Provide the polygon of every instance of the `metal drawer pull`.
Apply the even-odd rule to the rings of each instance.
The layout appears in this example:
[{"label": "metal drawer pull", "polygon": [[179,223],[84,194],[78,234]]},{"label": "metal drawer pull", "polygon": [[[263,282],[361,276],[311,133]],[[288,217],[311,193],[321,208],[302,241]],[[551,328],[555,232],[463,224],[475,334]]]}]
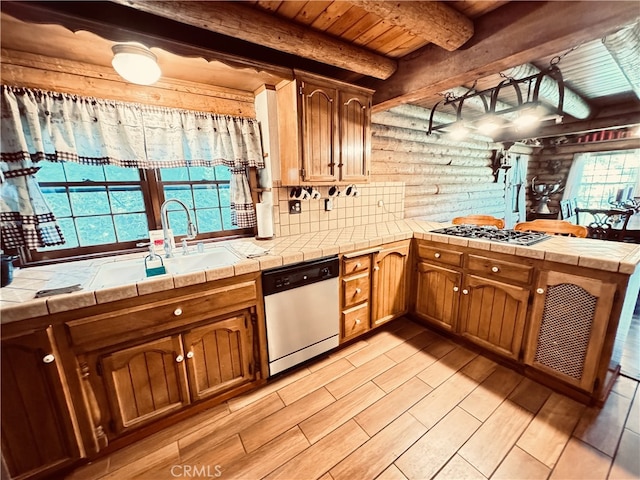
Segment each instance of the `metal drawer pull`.
[{"label": "metal drawer pull", "polygon": [[544,289],[542,288],[538,288],[536,291],[536,293],[541,294],[545,293],[544,292]]},{"label": "metal drawer pull", "polygon": [[194,357],[194,353],[193,351],[188,351],[190,352],[187,352],[186,356],[189,360],[190,359]]},{"label": "metal drawer pull", "polygon": [[55,356],[52,354],[48,354],[44,356],[42,360],[44,364],[49,364],[55,361]]},{"label": "metal drawer pull", "polygon": [[498,273],[500,271],[499,267],[495,266],[494,265],[491,269],[492,272],[494,273]]},{"label": "metal drawer pull", "polygon": [[374,265],[374,271],[378,271],[380,268],[380,267],[376,265],[375,267]]},{"label": "metal drawer pull", "polygon": [[453,289],[454,292],[458,292],[459,291],[459,287],[458,286],[454,286]]},{"label": "metal drawer pull", "polygon": [[179,363],[183,361],[184,359],[183,355],[177,355],[177,357],[175,359],[176,362]]},{"label": "metal drawer pull", "polygon": [[356,295],[361,293],[363,291],[359,288],[357,288],[356,287],[355,292]]},{"label": "metal drawer pull", "polygon": [[442,255],[438,252],[437,251],[434,255],[435,258],[440,258],[441,256]]},{"label": "metal drawer pull", "polygon": [[356,324],[360,324],[361,322],[361,320],[360,319],[356,319],[355,322]]},{"label": "metal drawer pull", "polygon": [[470,292],[466,289],[463,289],[462,292],[465,296],[466,295]]},{"label": "metal drawer pull", "polygon": [[174,311],[174,316],[178,316],[182,315],[183,311],[181,308],[176,308]]},{"label": "metal drawer pull", "polygon": [[362,266],[360,262],[359,262],[355,264],[355,268],[358,269],[362,267],[360,266]]}]

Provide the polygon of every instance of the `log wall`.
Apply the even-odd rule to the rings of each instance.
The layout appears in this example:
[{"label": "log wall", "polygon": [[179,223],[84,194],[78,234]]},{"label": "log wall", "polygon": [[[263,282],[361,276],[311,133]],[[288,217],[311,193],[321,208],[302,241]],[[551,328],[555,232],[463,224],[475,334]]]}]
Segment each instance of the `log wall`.
[{"label": "log wall", "polygon": [[403,182],[405,186],[404,218],[419,218],[435,221],[448,221],[455,217],[470,214],[488,214],[503,218],[505,213],[504,184],[495,182],[491,164],[492,153],[498,146],[486,138],[478,137],[464,141],[453,141],[438,133],[427,135],[430,110],[407,105],[372,115],[372,182]]},{"label": "log wall", "polygon": [[[527,191],[527,209],[534,208],[538,203],[532,193],[531,186],[532,179],[535,178],[536,183],[560,183],[564,188],[575,155],[580,153],[604,151],[624,150],[634,148],[640,148],[640,139],[627,138],[601,142],[559,145],[540,149],[530,158],[527,175],[528,186]],[[549,209],[553,212],[559,210],[559,203],[564,193],[560,191],[550,196]]]}]

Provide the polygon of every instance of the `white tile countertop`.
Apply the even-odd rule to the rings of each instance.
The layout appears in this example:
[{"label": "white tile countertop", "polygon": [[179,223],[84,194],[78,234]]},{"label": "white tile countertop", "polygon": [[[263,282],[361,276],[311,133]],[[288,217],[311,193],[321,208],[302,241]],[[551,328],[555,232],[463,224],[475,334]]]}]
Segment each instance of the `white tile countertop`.
[{"label": "white tile countertop", "polygon": [[[479,249],[627,274],[632,274],[640,262],[640,245],[579,238],[553,237],[531,246],[517,246],[501,243],[436,234],[429,232],[449,225],[411,219],[286,236],[260,241],[250,238],[216,242],[205,244],[205,253],[211,248],[223,246],[236,253],[240,260],[232,265],[217,268],[196,270],[187,273],[162,275],[131,283],[95,289],[90,286],[102,264],[139,259],[142,265],[146,252],[15,270],[12,284],[0,289],[0,322],[4,323],[86,307],[165,290],[201,283],[336,254],[366,249],[412,237]],[[78,284],[82,290],[35,299],[36,291],[66,287]]]}]

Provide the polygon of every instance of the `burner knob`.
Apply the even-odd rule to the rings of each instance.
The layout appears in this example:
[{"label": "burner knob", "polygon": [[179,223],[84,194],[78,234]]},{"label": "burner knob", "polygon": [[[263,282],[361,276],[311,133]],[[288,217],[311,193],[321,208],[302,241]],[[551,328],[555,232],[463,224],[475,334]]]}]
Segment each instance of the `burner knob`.
[{"label": "burner knob", "polygon": [[434,255],[435,258],[440,258],[441,256],[442,255],[438,252],[437,251]]},{"label": "burner knob", "polygon": [[499,267],[495,266],[494,265],[491,269],[492,272],[494,273],[498,273],[500,271]]}]

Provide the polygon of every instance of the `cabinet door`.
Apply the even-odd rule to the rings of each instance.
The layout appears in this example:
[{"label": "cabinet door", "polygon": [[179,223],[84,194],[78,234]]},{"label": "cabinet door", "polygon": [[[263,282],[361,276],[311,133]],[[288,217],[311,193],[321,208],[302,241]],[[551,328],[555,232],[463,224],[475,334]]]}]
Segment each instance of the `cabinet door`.
[{"label": "cabinet door", "polygon": [[147,423],[180,409],[189,403],[183,352],[179,335],[153,340],[131,348],[114,352],[101,358],[102,372],[106,386],[106,392],[112,413],[112,417],[116,433]]},{"label": "cabinet door", "polygon": [[40,473],[51,472],[68,464],[80,456],[64,388],[63,376],[50,329],[36,331],[27,335],[2,341],[1,352],[2,450],[3,460],[12,478],[20,476],[26,477]]},{"label": "cabinet door", "polygon": [[253,331],[250,313],[246,312],[217,322],[193,329],[184,335],[189,383],[192,399],[198,400],[211,396],[249,382],[255,379],[253,347]]},{"label": "cabinet door", "polygon": [[418,316],[449,331],[455,331],[460,297],[461,273],[433,265],[424,261],[420,261],[417,266],[418,267],[415,304],[415,311]]},{"label": "cabinet door", "polygon": [[372,304],[373,308],[372,326],[376,326],[405,314],[408,310],[407,294],[408,286],[408,266],[409,242],[405,244],[386,248],[377,253],[374,260]]},{"label": "cabinet door", "polygon": [[337,137],[337,91],[332,88],[304,81],[301,86],[303,129],[303,153],[302,176],[304,182],[318,182],[337,181],[338,142]]},{"label": "cabinet door", "polygon": [[371,114],[370,110],[371,100],[370,96],[346,90],[339,93],[340,103],[339,107],[340,143],[340,180],[347,182],[362,182],[367,180],[369,171],[370,145],[370,130]]},{"label": "cabinet door", "polygon": [[612,308],[616,285],[591,278],[551,271],[542,271],[534,295],[528,339],[525,352],[525,362],[586,391],[592,391],[606,331]]},{"label": "cabinet door", "polygon": [[522,343],[529,296],[529,290],[476,276],[467,275],[463,287],[459,318],[461,334],[476,343],[509,358],[518,359]]}]

